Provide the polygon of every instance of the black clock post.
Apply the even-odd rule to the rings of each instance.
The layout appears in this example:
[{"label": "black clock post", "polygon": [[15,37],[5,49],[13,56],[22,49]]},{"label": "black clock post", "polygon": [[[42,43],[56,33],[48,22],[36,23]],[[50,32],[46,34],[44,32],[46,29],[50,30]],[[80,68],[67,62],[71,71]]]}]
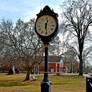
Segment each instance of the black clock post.
[{"label": "black clock post", "polygon": [[45,69],[43,81],[41,83],[41,92],[51,92],[51,84],[48,78],[48,44],[44,44],[45,50]]},{"label": "black clock post", "polygon": [[50,41],[53,40],[53,39],[56,35],[58,31],[58,18],[57,20],[58,14],[54,12],[54,11],[49,8],[49,6],[45,6],[43,9],[43,11],[42,9],[38,15],[37,13],[37,18],[35,24],[35,31],[39,37],[42,41],[44,45],[45,49],[45,69],[43,81],[41,83],[41,92],[51,92],[51,84],[48,78],[48,46]]}]

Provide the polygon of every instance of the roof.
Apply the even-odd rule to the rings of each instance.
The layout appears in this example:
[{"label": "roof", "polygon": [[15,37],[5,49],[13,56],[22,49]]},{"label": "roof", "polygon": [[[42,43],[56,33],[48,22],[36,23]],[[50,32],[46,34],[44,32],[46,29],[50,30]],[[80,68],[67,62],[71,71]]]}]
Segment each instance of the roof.
[{"label": "roof", "polygon": [[60,56],[49,56],[48,58],[49,62],[60,62],[61,58]]}]

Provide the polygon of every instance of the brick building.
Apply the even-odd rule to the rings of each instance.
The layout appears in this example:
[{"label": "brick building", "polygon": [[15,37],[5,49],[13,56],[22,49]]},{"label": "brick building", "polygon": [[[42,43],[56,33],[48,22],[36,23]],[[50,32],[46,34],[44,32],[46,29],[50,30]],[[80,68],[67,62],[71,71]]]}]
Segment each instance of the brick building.
[{"label": "brick building", "polygon": [[[48,64],[48,70],[50,73],[63,72],[67,72],[68,69],[66,65],[65,67],[62,63],[62,58],[57,56],[49,56],[49,57],[48,61],[49,59]],[[45,63],[41,64],[39,70],[40,72],[44,72],[44,64]]]}]

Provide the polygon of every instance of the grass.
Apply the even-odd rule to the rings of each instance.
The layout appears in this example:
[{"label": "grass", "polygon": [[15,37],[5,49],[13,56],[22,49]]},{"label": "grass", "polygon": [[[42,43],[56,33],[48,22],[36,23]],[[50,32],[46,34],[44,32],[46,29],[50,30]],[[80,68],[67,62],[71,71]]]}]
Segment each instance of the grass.
[{"label": "grass", "polygon": [[[32,81],[32,79],[29,81],[24,81],[25,77],[25,74],[24,74],[8,75],[4,73],[0,73],[0,92],[41,92],[40,84],[43,78],[43,75],[39,75],[38,78],[39,76],[38,80],[34,81]],[[86,86],[85,79],[84,77],[77,76],[79,75],[64,74],[60,75],[61,76],[57,76],[54,74],[49,74],[49,78],[52,84],[51,87],[51,92],[85,92],[85,87],[86,89],[85,84]]]}]

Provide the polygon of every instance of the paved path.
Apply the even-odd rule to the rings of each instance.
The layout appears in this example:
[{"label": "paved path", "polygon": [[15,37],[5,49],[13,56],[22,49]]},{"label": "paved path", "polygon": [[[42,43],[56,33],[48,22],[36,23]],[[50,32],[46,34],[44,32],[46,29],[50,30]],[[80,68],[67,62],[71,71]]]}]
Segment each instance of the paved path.
[{"label": "paved path", "polygon": [[82,75],[86,78],[87,77],[92,77],[92,73],[88,73],[90,74],[84,74]]}]

